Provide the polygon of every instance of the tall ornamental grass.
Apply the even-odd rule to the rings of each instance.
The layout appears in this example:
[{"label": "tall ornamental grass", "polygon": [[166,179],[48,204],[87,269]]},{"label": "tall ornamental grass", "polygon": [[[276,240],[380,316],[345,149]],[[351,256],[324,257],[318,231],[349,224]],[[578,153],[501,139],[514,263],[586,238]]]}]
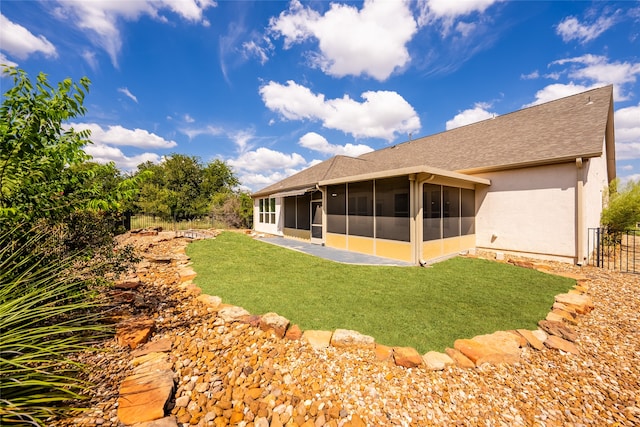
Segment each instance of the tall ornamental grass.
[{"label": "tall ornamental grass", "polygon": [[45,425],[51,416],[69,416],[78,410],[72,403],[82,399],[82,390],[88,386],[79,376],[85,366],[72,359],[75,353],[87,351],[96,340],[107,335],[109,328],[101,323],[99,308],[103,307],[101,300],[88,289],[86,280],[74,273],[75,257],[67,255],[51,263],[51,236],[44,233],[28,231],[17,238],[14,230],[0,234],[0,425],[20,424]]}]

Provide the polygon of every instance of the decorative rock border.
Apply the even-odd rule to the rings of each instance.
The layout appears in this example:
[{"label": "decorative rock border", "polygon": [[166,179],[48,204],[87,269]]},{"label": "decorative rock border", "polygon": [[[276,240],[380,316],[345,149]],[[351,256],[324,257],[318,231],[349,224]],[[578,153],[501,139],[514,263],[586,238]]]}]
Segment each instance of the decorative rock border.
[{"label": "decorative rock border", "polygon": [[[241,307],[224,304],[220,297],[202,294],[200,289],[191,281],[196,277],[184,247],[173,256],[160,259],[148,259],[148,262],[171,263],[177,267],[178,286],[183,289],[210,313],[215,313],[226,324],[239,322],[271,332],[280,339],[301,340],[318,352],[330,347],[341,348],[372,349],[377,361],[390,361],[396,365],[407,368],[418,368],[437,371],[452,366],[468,369],[479,367],[484,364],[514,364],[519,362],[523,348],[528,347],[540,351],[547,348],[573,354],[580,353],[575,343],[577,335],[570,325],[575,325],[578,316],[587,314],[594,308],[592,300],[587,294],[589,287],[587,278],[579,275],[558,273],[554,274],[575,279],[577,283],[568,293],[557,295],[551,310],[535,331],[524,330],[500,331],[467,339],[459,339],[443,353],[431,351],[421,356],[416,349],[409,347],[391,347],[376,343],[374,338],[352,330],[338,329],[334,331],[301,330],[298,326],[276,313],[253,315]],[[134,349],[132,364],[135,370],[120,385],[118,404],[118,417],[122,423],[139,427],[173,427],[178,425],[175,416],[165,416],[167,407],[174,394],[174,372],[167,353],[171,350],[171,342],[164,340],[146,343],[153,331],[153,319],[134,319],[122,324],[117,328],[116,339],[119,344]],[[508,260],[512,264],[553,274],[545,265],[526,261]],[[139,277],[130,277],[116,284],[117,288],[129,291],[140,285]],[[176,406],[189,403],[176,401]]]}]

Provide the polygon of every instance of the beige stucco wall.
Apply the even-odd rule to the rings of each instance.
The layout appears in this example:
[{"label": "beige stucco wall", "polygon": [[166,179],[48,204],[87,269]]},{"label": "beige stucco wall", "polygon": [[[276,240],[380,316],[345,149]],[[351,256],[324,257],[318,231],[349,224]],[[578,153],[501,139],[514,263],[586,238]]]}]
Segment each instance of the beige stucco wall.
[{"label": "beige stucco wall", "polygon": [[490,187],[481,187],[476,190],[476,244],[478,248],[569,262],[575,262],[576,247],[575,222],[576,214],[575,210],[577,171],[576,164],[570,163],[481,174],[476,175],[492,180]]},{"label": "beige stucco wall", "polygon": [[604,157],[590,159],[584,165],[584,214],[585,212],[584,220],[585,228],[583,232],[583,254],[588,257],[588,229],[599,227],[604,198],[608,185],[607,161]]}]

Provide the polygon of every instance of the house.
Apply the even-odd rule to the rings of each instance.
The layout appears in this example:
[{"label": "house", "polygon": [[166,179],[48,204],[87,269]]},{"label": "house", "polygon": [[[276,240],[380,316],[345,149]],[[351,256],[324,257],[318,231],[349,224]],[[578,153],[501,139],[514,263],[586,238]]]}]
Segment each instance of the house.
[{"label": "house", "polygon": [[480,250],[581,264],[588,260],[588,229],[598,226],[608,184],[615,178],[613,87],[609,85],[437,134],[412,140],[355,157],[336,156],[253,193],[255,231],[306,240],[331,247],[416,263],[442,258],[462,252]]}]

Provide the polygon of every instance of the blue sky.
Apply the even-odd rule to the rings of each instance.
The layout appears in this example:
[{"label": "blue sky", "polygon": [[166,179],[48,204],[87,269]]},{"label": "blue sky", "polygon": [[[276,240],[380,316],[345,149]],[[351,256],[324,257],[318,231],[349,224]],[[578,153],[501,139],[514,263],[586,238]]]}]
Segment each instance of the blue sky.
[{"label": "blue sky", "polygon": [[[85,149],[99,162],[114,161],[121,170],[132,171],[144,160],[158,162],[171,153],[199,156],[205,162],[220,158],[230,164],[246,189],[256,190],[337,154],[358,155],[365,152],[509,112],[602,85],[614,84],[617,174],[623,180],[640,178],[640,1],[552,1],[442,0],[341,2],[170,0],[108,1],[104,0],[26,1],[2,0],[0,7],[0,63],[19,66],[33,76],[43,70],[53,82],[87,76],[93,82],[85,104],[89,113],[71,123],[75,129],[91,128],[93,144]],[[11,83],[6,77],[0,79],[3,93]]]}]

